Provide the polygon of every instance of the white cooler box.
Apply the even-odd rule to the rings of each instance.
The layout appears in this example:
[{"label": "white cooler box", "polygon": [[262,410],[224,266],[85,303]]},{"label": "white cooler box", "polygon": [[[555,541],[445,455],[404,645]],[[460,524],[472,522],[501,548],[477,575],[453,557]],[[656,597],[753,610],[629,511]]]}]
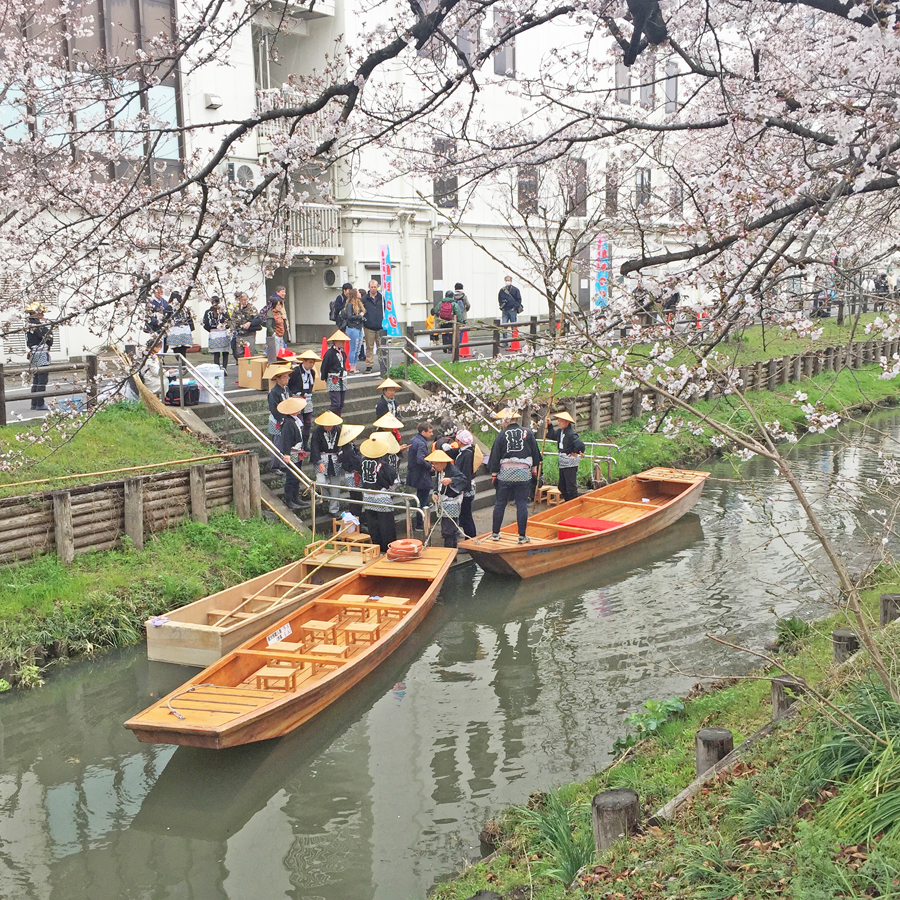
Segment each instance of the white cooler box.
[{"label": "white cooler box", "polygon": [[[196,366],[197,371],[202,375],[204,379],[216,388],[219,392],[224,392],[225,384],[225,372],[221,367],[211,363],[207,363]],[[199,384],[199,403],[212,403],[217,402],[201,381]]]}]

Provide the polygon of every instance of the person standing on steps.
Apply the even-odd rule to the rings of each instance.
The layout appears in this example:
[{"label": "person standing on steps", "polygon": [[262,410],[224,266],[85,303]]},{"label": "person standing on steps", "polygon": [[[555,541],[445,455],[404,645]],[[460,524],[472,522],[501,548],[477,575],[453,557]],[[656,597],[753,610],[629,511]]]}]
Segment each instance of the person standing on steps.
[{"label": "person standing on steps", "polygon": [[[282,458],[285,463],[293,462],[299,467],[303,449],[302,436],[298,418],[306,406],[305,399],[298,397],[290,397],[278,403],[277,410],[283,417],[279,431],[275,439],[276,445],[282,454]],[[307,508],[311,505],[309,501],[301,500],[299,496],[300,481],[290,468],[285,467],[284,502],[289,509]]]},{"label": "person standing on steps", "polygon": [[321,491],[326,500],[327,511],[334,519],[339,515],[342,479],[338,457],[339,449],[337,444],[340,434],[338,426],[342,425],[342,419],[332,411],[325,411],[314,420],[318,427],[312,433],[310,455],[311,462],[316,472],[316,482],[322,486]]},{"label": "person standing on steps", "polygon": [[462,496],[459,518],[459,525],[467,537],[472,538],[476,536],[477,532],[472,510],[475,493],[474,481],[475,475],[483,460],[483,456],[479,449],[477,458],[473,434],[465,428],[456,433],[456,442],[459,447],[454,463],[465,479],[466,483]]},{"label": "person standing on steps", "polygon": [[384,312],[383,297],[378,287],[378,282],[373,279],[369,281],[367,293],[363,296],[362,300],[365,310],[364,323],[364,333],[366,360],[367,366],[366,373],[371,371],[378,352],[378,365],[383,377],[387,374],[385,361],[381,357],[379,345],[379,334],[383,326]]},{"label": "person standing on steps", "polygon": [[283,287],[279,287],[273,295],[267,308],[265,321],[266,327],[266,350],[268,361],[271,365],[277,361],[279,351],[284,351],[290,338],[287,319],[284,310],[284,296],[287,290]]},{"label": "person standing on steps", "polygon": [[[504,279],[504,286],[499,290],[498,301],[501,313],[501,321],[503,325],[517,323],[517,316],[523,309],[522,297],[519,289],[513,285],[511,275],[506,275]],[[504,329],[502,333],[504,345],[508,347],[509,341],[509,329]]]},{"label": "person standing on steps", "polygon": [[288,399],[291,395],[288,385],[292,367],[288,365],[272,365],[267,367],[263,374],[264,380],[271,380],[273,384],[267,396],[267,403],[269,411],[268,434],[274,438],[277,434],[285,414],[278,412],[278,405],[284,400]]},{"label": "person standing on steps", "polygon": [[379,545],[383,553],[387,551],[388,545],[396,539],[396,528],[392,503],[392,496],[388,493],[393,487],[397,479],[397,473],[386,460],[388,448],[384,443],[371,437],[360,445],[360,452],[362,459],[360,476],[366,529],[374,543]]},{"label": "person standing on steps", "polygon": [[32,375],[31,393],[39,395],[31,399],[31,410],[47,411],[44,393],[49,380],[49,373],[45,370],[51,363],[50,353],[53,343],[52,328],[45,323],[45,310],[42,304],[36,301],[27,306],[28,317],[27,321],[26,344],[28,352],[29,369]]},{"label": "person standing on steps", "polygon": [[552,414],[551,418],[555,420],[555,426],[550,426],[547,431],[547,437],[558,443],[559,488],[563,501],[568,501],[578,497],[577,478],[579,462],[585,451],[585,444],[575,431],[573,417],[567,412],[563,411]]},{"label": "person standing on steps", "polygon": [[489,459],[489,470],[497,488],[497,492],[493,515],[491,540],[499,541],[506,505],[511,500],[515,500],[519,543],[529,543],[530,539],[526,533],[528,513],[528,500],[532,479],[542,458],[533,433],[518,423],[519,413],[508,407],[495,414],[503,429],[494,441]]},{"label": "person standing on steps", "polygon": [[263,326],[265,317],[254,308],[247,293],[239,290],[235,295],[235,303],[229,314],[232,332],[231,345],[232,356],[236,360],[243,355],[243,347],[246,343],[252,346],[255,342],[254,336]]},{"label": "person standing on steps", "polygon": [[359,517],[361,510],[361,495],[359,491],[362,459],[356,439],[364,430],[364,426],[344,423],[341,427],[338,443],[339,450],[338,459],[342,475],[343,486],[347,489],[348,509],[354,515]]},{"label": "person standing on steps", "polygon": [[342,414],[347,384],[347,357],[346,350],[349,340],[348,336],[343,332],[338,330],[329,337],[330,347],[323,356],[320,371],[320,376],[325,383],[328,391],[331,410],[338,416]]},{"label": "person standing on steps", "polygon": [[307,350],[297,356],[300,364],[293,368],[288,383],[291,396],[300,396],[307,402],[302,414],[302,425],[303,449],[308,456],[310,445],[310,437],[314,411],[313,392],[316,379],[315,364],[321,359],[313,350]]},{"label": "person standing on steps", "polygon": [[430,503],[432,488],[432,465],[425,459],[431,450],[430,445],[434,433],[431,424],[426,421],[420,421],[417,426],[417,434],[410,440],[406,484],[414,488],[421,508],[426,509]]},{"label": "person standing on steps", "polygon": [[396,391],[401,387],[394,379],[387,378],[378,385],[377,389],[382,392],[382,396],[378,400],[375,407],[375,418],[377,419],[386,414],[390,413],[402,422],[402,417],[398,411],[398,405],[395,399]]},{"label": "person standing on steps", "polygon": [[455,548],[458,544],[460,510],[462,498],[466,483],[466,478],[454,464],[450,456],[441,450],[434,450],[426,458],[437,473],[437,490],[434,497],[439,504],[441,516],[441,534],[445,548]]}]

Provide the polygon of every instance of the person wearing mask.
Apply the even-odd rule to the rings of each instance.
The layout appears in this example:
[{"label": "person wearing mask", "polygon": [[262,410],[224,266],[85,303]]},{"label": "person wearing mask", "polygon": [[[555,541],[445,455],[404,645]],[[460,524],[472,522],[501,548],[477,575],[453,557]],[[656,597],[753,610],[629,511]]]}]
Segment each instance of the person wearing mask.
[{"label": "person wearing mask", "polygon": [[[278,404],[276,411],[283,416],[279,432],[274,442],[281,452],[285,463],[293,461],[298,468],[303,454],[302,437],[298,418],[307,404],[301,397],[289,397]],[[290,509],[307,508],[311,505],[309,501],[301,500],[299,495],[300,481],[290,468],[285,468],[284,503]]]},{"label": "person wearing mask", "polygon": [[25,309],[28,315],[27,322],[26,340],[29,368],[32,375],[31,393],[37,395],[31,399],[31,409],[37,411],[47,411],[44,394],[49,380],[49,372],[45,370],[51,363],[50,353],[53,343],[52,329],[45,321],[45,310],[41,302],[33,302]]},{"label": "person wearing mask", "polygon": [[236,359],[243,355],[245,345],[255,346],[255,335],[263,326],[265,319],[252,304],[247,293],[239,290],[235,295],[235,303],[229,314],[232,332],[231,349],[232,355]]},{"label": "person wearing mask", "polygon": [[[501,313],[501,323],[504,325],[517,322],[517,316],[523,309],[522,296],[518,288],[513,285],[511,275],[506,275],[504,279],[504,286],[499,290],[498,301]],[[503,335],[504,344],[508,346],[509,330],[504,328]]]},{"label": "person wearing mask", "polygon": [[547,429],[547,438],[558,442],[559,488],[563,501],[574,500],[578,495],[577,480],[578,468],[581,457],[585,451],[585,444],[575,431],[573,418],[568,412],[563,411],[552,414],[555,424]]},{"label": "person wearing mask", "polygon": [[209,341],[208,348],[216,365],[220,365],[227,372],[228,355],[231,348],[231,342],[228,327],[228,315],[218,295],[213,295],[210,299],[210,306],[203,315],[202,326],[209,334]]},{"label": "person wearing mask", "polygon": [[508,407],[495,414],[503,429],[494,441],[489,460],[489,470],[497,489],[492,522],[492,540],[499,541],[506,506],[510,500],[514,500],[516,505],[519,543],[531,543],[526,533],[529,493],[534,475],[541,460],[541,455],[532,432],[518,423],[519,413]]},{"label": "person wearing mask", "polygon": [[310,459],[316,473],[316,481],[321,486],[321,492],[326,499],[326,509],[333,519],[340,514],[341,485],[343,480],[338,458],[339,452],[338,441],[342,419],[332,411],[325,411],[314,420],[317,426],[312,432],[310,451]]},{"label": "person wearing mask", "polygon": [[456,442],[459,447],[454,464],[464,477],[466,481],[462,496],[459,518],[459,526],[468,538],[476,537],[477,532],[472,510],[475,493],[474,478],[477,470],[483,461],[483,456],[479,450],[477,459],[473,435],[470,431],[463,429],[456,433]]},{"label": "person wearing mask", "polygon": [[[364,336],[367,367],[366,371],[371,372],[379,346],[378,337],[383,325],[384,314],[383,297],[378,288],[378,282],[373,279],[369,281],[367,293],[363,296],[362,300],[365,310],[364,323]],[[380,356],[378,362],[383,375],[386,375],[386,366]]]},{"label": "person wearing mask", "polygon": [[310,445],[310,438],[314,409],[314,403],[313,392],[316,379],[315,364],[321,359],[313,350],[307,350],[297,356],[299,364],[293,368],[288,383],[291,396],[301,396],[306,402],[302,415],[303,450],[308,453]]},{"label": "person wearing mask", "polygon": [[360,476],[364,514],[366,527],[372,541],[380,546],[382,553],[386,552],[390,543],[396,540],[396,526],[392,506],[392,496],[388,493],[393,487],[397,479],[397,474],[387,461],[388,448],[383,442],[371,437],[360,444],[360,453],[362,457]]},{"label": "person wearing mask", "polygon": [[364,323],[366,310],[357,290],[350,290],[340,316],[340,322],[339,326],[349,336],[349,372],[355,373],[359,370],[357,366],[359,351],[363,341]]},{"label": "person wearing mask", "polygon": [[428,507],[430,503],[432,488],[432,469],[431,464],[425,460],[431,449],[429,445],[434,435],[433,429],[430,423],[426,421],[420,421],[417,426],[417,434],[410,440],[406,484],[415,490],[420,507],[424,509]]},{"label": "person wearing mask", "polygon": [[345,399],[347,382],[347,357],[346,348],[350,339],[346,334],[339,330],[329,337],[330,347],[323,356],[320,371],[320,376],[325,383],[328,391],[331,410],[339,417],[342,413]]},{"label": "person wearing mask", "polygon": [[445,548],[454,548],[458,546],[459,522],[462,498],[467,480],[454,464],[450,456],[441,450],[434,450],[426,458],[437,473],[437,489],[435,499],[440,509],[441,534]]}]

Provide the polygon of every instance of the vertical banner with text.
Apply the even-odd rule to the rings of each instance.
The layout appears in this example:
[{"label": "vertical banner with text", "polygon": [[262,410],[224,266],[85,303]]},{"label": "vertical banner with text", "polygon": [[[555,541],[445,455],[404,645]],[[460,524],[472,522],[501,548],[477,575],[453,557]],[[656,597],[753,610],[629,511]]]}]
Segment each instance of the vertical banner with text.
[{"label": "vertical banner with text", "polygon": [[593,308],[605,308],[609,302],[609,281],[610,267],[609,242],[605,236],[599,235],[597,240],[596,251],[596,270]]},{"label": "vertical banner with text", "polygon": [[392,275],[389,246],[381,244],[381,283],[384,309],[382,326],[390,336],[400,336],[401,334],[394,307],[392,284]]}]

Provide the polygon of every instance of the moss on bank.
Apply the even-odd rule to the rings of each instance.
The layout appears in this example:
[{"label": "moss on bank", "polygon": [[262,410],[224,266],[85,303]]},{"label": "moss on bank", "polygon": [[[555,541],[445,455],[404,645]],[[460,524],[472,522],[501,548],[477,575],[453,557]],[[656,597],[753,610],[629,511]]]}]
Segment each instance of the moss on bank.
[{"label": "moss on bank", "polygon": [[[694,733],[702,726],[720,726],[733,730],[736,745],[771,719],[768,672],[761,672],[687,701],[684,712],[664,724],[628,758],[588,779],[533,798],[532,807],[507,810],[502,817],[506,840],[500,853],[436,889],[431,900],[462,900],[485,888],[507,897],[558,900],[562,898],[614,898],[618,900],[764,898],[819,900],[848,897],[900,897],[900,764],[895,749],[900,740],[900,709],[882,694],[868,675],[864,655],[854,666],[838,672],[831,661],[830,631],[847,623],[840,612],[815,625],[794,656],[784,658],[790,670],[814,684],[888,740],[887,750],[875,746],[863,733],[810,704],[746,753],[733,773],[706,787],[684,808],[675,822],[648,828],[646,818],[694,780]],[[591,797],[600,790],[628,786],[639,793],[646,821],[642,832],[600,854],[594,854],[589,813]],[[867,614],[876,615],[879,594],[900,587],[900,571],[877,572],[877,584],[863,593]],[[881,631],[879,641],[893,660],[900,660],[900,627]],[[585,864],[580,882],[567,890],[572,873]],[[880,791],[883,803],[873,809],[868,794]],[[560,828],[559,806],[566,811]]]},{"label": "moss on bank", "polygon": [[143,623],[146,618],[269,571],[300,556],[307,540],[283,524],[256,519],[242,521],[230,512],[211,516],[208,525],[192,522],[152,536],[141,551],[125,549],[79,555],[71,567],[61,565],[56,555],[44,556],[25,566],[0,566],[0,671],[24,685],[39,680],[39,668],[54,659],[137,642],[143,638]]}]

